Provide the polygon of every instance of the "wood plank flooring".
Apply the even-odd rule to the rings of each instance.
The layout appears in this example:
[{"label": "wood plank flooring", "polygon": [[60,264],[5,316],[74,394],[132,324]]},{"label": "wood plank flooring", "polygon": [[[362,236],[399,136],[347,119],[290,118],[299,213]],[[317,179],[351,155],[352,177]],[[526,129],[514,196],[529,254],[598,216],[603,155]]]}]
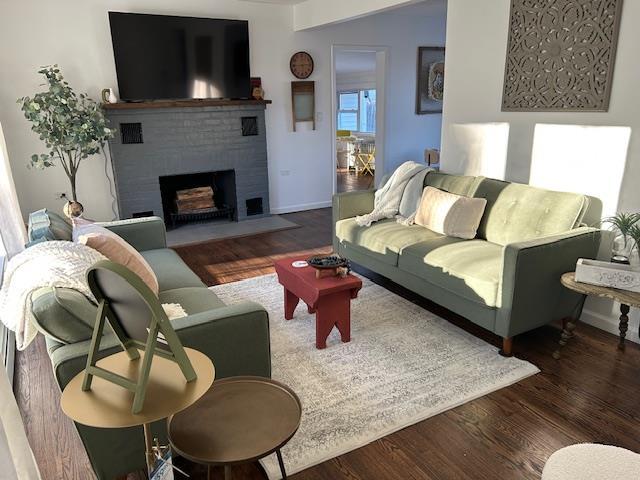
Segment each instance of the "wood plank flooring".
[{"label": "wood plank flooring", "polygon": [[337,189],[338,193],[353,191],[367,190],[373,187],[374,176],[368,175],[356,175],[355,172],[344,169],[339,169],[337,172]]},{"label": "wood plank flooring", "polygon": [[[640,452],[640,346],[629,342],[624,352],[616,350],[617,337],[579,323],[576,336],[563,351],[563,357],[558,363],[551,356],[559,336],[558,326],[547,326],[517,337],[514,349],[516,356],[532,362],[542,370],[540,374],[424,421],[358,449],[292,476],[293,480],[377,479],[451,480],[538,479],[545,461],[558,448],[578,442],[597,442],[613,444]],[[16,393],[29,438],[45,479],[93,479],[86,456],[72,425],[59,410],[59,395],[41,337],[35,345],[18,355]],[[331,238],[330,209],[288,214],[288,219],[300,224],[302,228],[176,249],[184,259],[209,286],[273,272],[272,260],[292,254],[307,254],[329,251]],[[359,272],[366,274],[376,282],[498,346],[498,339],[467,321],[360,267]],[[234,478],[263,480],[265,476],[257,465],[249,465],[234,470]],[[194,479],[206,479],[205,469],[186,463]],[[213,478],[222,479],[222,470],[216,470]]]}]

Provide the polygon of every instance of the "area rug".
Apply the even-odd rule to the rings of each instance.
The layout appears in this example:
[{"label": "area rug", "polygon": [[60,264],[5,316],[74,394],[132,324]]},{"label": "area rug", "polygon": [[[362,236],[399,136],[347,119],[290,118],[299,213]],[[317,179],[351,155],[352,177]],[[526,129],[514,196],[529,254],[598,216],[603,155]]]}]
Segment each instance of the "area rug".
[{"label": "area rug", "polygon": [[181,225],[176,228],[167,231],[167,246],[172,247],[185,246],[214,240],[218,240],[241,237],[290,229],[300,227],[299,225],[284,218],[278,215],[271,215],[266,217],[246,219],[238,222],[220,221],[214,221]]},{"label": "area rug", "polygon": [[[539,370],[529,362],[499,356],[497,348],[460,329],[432,313],[363,278],[363,288],[352,304],[351,342],[342,344],[335,328],[324,350],[315,349],[315,316],[307,313],[306,307],[301,301],[292,320],[285,322],[283,314],[283,291],[275,275],[267,275],[211,288],[227,305],[248,299],[262,304],[269,311],[272,358],[272,377],[290,386],[299,396],[303,405],[303,416],[299,431],[282,450],[287,473],[292,474],[365,445],[386,435],[536,374]],[[272,455],[261,462],[271,480],[281,478],[276,458]]]}]

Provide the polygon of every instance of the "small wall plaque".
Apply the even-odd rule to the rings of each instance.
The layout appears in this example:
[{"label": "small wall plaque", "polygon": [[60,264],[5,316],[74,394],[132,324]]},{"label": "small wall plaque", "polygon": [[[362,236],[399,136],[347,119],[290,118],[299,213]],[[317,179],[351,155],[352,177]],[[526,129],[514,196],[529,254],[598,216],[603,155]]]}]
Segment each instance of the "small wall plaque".
[{"label": "small wall plaque", "polygon": [[313,130],[315,130],[315,81],[291,81],[292,107],[293,131],[296,132],[296,124],[299,122],[311,122]]}]

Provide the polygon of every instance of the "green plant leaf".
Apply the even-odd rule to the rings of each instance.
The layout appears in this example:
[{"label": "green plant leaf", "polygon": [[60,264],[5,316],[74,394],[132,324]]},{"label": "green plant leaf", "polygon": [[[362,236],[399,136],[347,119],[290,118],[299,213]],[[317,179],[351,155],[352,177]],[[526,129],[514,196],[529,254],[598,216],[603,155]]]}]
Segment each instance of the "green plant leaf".
[{"label": "green plant leaf", "polygon": [[[31,97],[27,96],[17,99],[24,116],[31,124],[31,128],[39,137],[50,153],[31,156],[28,168],[44,169],[59,164],[68,165],[68,159],[74,158],[82,160],[100,151],[108,140],[113,137],[114,131],[108,127],[108,123],[99,104],[94,101],[86,94],[77,95],[65,80],[59,65],[41,66],[38,71],[45,79],[45,90],[37,93]],[[76,173],[75,169],[67,174],[73,182]]]}]

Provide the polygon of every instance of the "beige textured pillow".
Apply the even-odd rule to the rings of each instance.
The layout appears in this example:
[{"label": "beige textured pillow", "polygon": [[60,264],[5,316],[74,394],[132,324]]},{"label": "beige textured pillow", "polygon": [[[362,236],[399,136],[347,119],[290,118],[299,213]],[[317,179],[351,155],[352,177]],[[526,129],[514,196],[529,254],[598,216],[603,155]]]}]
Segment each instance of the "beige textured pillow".
[{"label": "beige textured pillow", "polygon": [[415,223],[423,226],[433,231],[444,235],[466,239],[471,239],[475,238],[487,201],[482,198],[472,198],[449,193],[429,186],[424,189],[416,215]]},{"label": "beige textured pillow", "polygon": [[136,250],[127,242],[123,238],[101,226],[83,219],[77,218],[73,220],[73,241],[85,245],[96,250],[112,261],[128,268],[140,277],[157,296],[159,290],[158,281],[153,271],[148,263],[137,250]]}]

